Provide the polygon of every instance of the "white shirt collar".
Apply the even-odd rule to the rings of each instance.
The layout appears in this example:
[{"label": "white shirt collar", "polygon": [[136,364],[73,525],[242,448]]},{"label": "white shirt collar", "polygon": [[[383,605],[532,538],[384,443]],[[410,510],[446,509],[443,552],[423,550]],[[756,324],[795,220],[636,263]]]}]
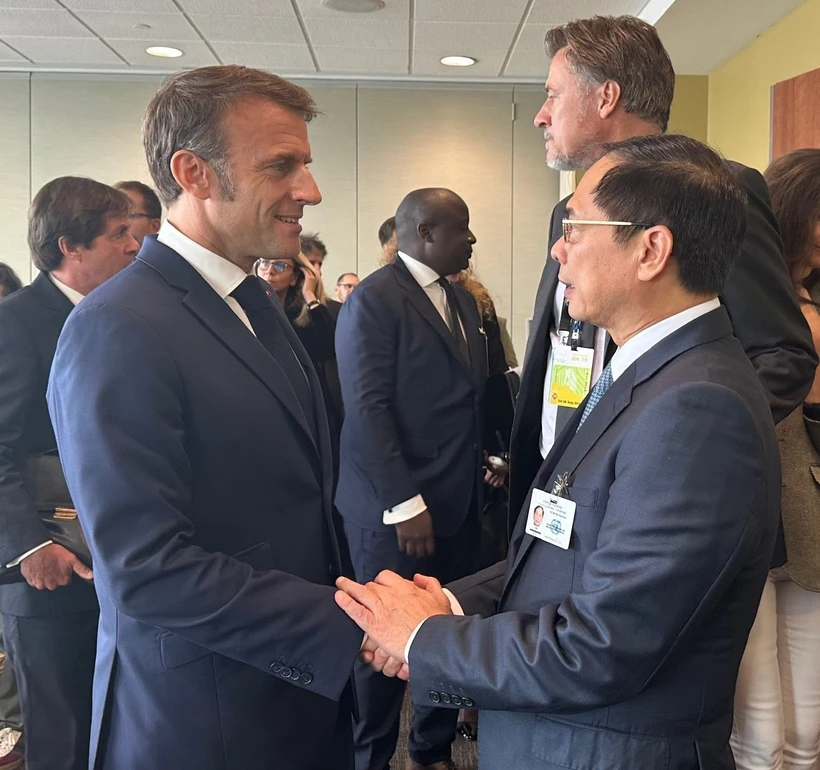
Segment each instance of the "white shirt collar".
[{"label": "white shirt collar", "polygon": [[157,235],[157,240],[172,249],[189,262],[222,299],[226,299],[239,285],[248,276],[242,269],[228,260],[209,250],[182,233],[166,219],[162,224]]},{"label": "white shirt collar", "polygon": [[439,281],[440,276],[433,269],[403,252],[399,250],[398,255],[402,260],[411,274],[420,286],[425,288]]},{"label": "white shirt collar", "polygon": [[720,307],[720,302],[716,297],[667,318],[643,330],[631,338],[615,352],[611,360],[611,371],[614,382],[634,362],[640,357],[661,341],[697,318]]},{"label": "white shirt collar", "polygon": [[63,283],[51,273],[47,274],[51,281],[69,300],[75,307],[85,296],[72,288]]}]

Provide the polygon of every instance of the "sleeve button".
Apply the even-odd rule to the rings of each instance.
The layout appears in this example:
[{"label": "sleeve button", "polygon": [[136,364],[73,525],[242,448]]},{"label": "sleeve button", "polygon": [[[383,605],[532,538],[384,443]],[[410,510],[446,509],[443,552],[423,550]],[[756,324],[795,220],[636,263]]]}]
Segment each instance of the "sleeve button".
[{"label": "sleeve button", "polygon": [[440,694],[434,691],[431,691],[429,695],[430,700],[435,704],[439,703],[441,699]]},{"label": "sleeve button", "polygon": [[301,674],[300,680],[301,684],[306,686],[311,684],[313,680],[313,675],[308,672]]}]

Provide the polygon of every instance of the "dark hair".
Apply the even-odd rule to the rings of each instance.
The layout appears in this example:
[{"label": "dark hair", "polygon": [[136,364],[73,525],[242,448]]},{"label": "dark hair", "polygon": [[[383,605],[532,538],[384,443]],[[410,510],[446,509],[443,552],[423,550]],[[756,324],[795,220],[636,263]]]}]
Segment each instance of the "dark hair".
[{"label": "dark hair", "polygon": [[149,169],[158,193],[166,206],[172,204],[182,192],[171,171],[170,165],[173,155],[180,150],[189,150],[211,165],[218,177],[223,195],[230,199],[234,192],[230,171],[223,125],[225,115],[243,101],[250,99],[266,99],[294,112],[307,122],[318,114],[313,99],[305,89],[268,72],[237,65],[205,67],[177,73],[164,82],[149,105],[143,124],[143,142]]},{"label": "dark hair", "polygon": [[393,236],[396,230],[396,220],[394,215],[383,222],[378,231],[378,236],[380,243],[382,246],[386,245]]},{"label": "dark hair", "polygon": [[64,258],[59,243],[60,237],[66,237],[70,245],[82,245],[87,248],[91,248],[93,240],[103,233],[110,217],[127,217],[131,208],[130,201],[123,192],[91,179],[80,177],[60,177],[45,184],[36,195],[30,207],[28,229],[28,243],[34,264],[41,272],[50,272],[59,268]]},{"label": "dark hair", "polygon": [[[772,209],[778,222],[782,235],[785,260],[791,277],[801,273],[808,266],[813,251],[815,229],[820,218],[820,149],[800,149],[784,155],[773,161],[764,174],[771,196]],[[809,288],[815,284],[820,276],[820,271],[815,269],[803,285]]]},{"label": "dark hair", "polygon": [[311,253],[319,253],[323,258],[327,256],[327,249],[322,240],[318,237],[318,233],[307,233],[300,236],[300,244],[302,253],[306,254]]},{"label": "dark hair", "polygon": [[162,215],[162,206],[157,195],[151,187],[139,181],[122,181],[113,186],[117,189],[137,193],[141,195],[143,200],[143,204],[145,211],[141,212],[153,219],[161,219]]},{"label": "dark hair", "polygon": [[0,298],[7,296],[22,288],[22,282],[13,269],[9,265],[0,262],[0,288],[2,291]]},{"label": "dark hair", "polygon": [[[623,142],[605,145],[605,150],[617,164],[605,173],[593,193],[596,204],[610,219],[664,225],[671,231],[674,241],[672,251],[681,285],[691,294],[720,294],[738,256],[746,225],[748,203],[746,194],[735,179],[726,161],[707,145],[685,136],[672,134],[632,138]],[[637,232],[636,228],[614,228],[613,239],[624,244]]]},{"label": "dark hair", "polygon": [[336,282],[337,286],[341,284],[345,276],[350,275],[355,276],[358,280],[358,276],[356,273],[349,271],[346,272],[340,275]]},{"label": "dark hair", "polygon": [[575,74],[588,85],[600,85],[608,81],[617,82],[621,89],[621,96],[626,112],[637,114],[640,118],[657,126],[664,132],[667,128],[675,84],[674,68],[654,26],[632,16],[600,16],[572,21],[567,24],[551,28],[545,35],[545,50],[551,59],[562,49],[567,48],[567,60]]}]

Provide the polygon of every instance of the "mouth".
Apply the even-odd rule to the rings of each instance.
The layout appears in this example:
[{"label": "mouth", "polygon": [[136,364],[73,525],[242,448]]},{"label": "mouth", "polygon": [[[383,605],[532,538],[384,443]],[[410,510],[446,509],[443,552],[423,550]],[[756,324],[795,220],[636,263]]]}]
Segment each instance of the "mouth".
[{"label": "mouth", "polygon": [[297,231],[301,231],[300,218],[302,217],[292,217],[277,215],[275,218],[286,225],[291,229],[293,229]]}]

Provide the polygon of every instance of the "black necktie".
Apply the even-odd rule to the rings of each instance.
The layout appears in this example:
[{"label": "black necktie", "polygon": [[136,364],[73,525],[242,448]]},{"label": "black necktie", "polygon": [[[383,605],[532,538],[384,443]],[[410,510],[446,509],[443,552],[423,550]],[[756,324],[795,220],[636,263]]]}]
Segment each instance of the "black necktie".
[{"label": "black necktie", "polygon": [[444,277],[440,277],[437,282],[444,289],[447,309],[447,322],[451,332],[455,338],[458,350],[468,363],[470,360],[469,351],[463,329],[460,320],[455,292],[450,282]]},{"label": "black necktie", "polygon": [[258,339],[268,351],[285,374],[315,437],[316,431],[314,411],[309,382],[307,376],[289,342],[282,327],[271,298],[268,294],[260,278],[250,275],[231,293],[245,312]]}]

